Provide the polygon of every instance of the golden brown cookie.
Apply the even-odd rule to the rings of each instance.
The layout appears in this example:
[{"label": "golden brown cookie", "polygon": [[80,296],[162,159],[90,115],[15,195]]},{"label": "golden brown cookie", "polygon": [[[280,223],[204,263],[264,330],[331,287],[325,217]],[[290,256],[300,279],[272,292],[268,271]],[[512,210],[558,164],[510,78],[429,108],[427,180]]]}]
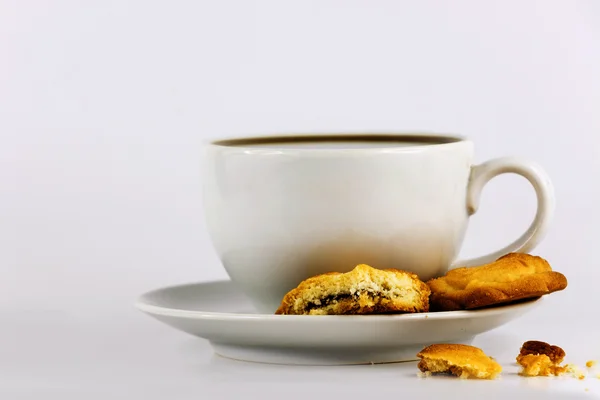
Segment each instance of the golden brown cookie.
[{"label": "golden brown cookie", "polygon": [[468,378],[487,379],[494,379],[502,372],[502,367],[497,362],[487,355],[479,348],[473,346],[458,344],[434,344],[425,348],[418,353],[417,357],[421,358],[418,367],[421,371],[427,374],[432,373],[449,373],[464,379]]},{"label": "golden brown cookie", "polygon": [[362,263],[347,273],[334,272],[315,276],[305,280],[285,295],[276,314],[302,315],[337,315],[391,313],[411,313],[428,311],[430,290],[428,286],[412,273],[394,269],[378,270]]},{"label": "golden brown cookie", "polygon": [[507,303],[523,299],[539,297],[557,291],[565,289],[567,285],[567,279],[563,274],[553,271],[547,261],[540,257],[519,253],[510,253],[489,264],[476,267],[463,267],[449,271],[445,276],[427,281],[432,293],[430,300],[432,311],[448,311],[464,309],[471,309]]},{"label": "golden brown cookie", "polygon": [[548,343],[540,341],[527,341],[521,346],[520,353],[517,357],[517,361],[518,363],[520,358],[530,354],[536,355],[543,354],[549,357],[550,361],[556,364],[560,364],[564,360],[565,354],[564,350],[558,346],[548,344]]},{"label": "golden brown cookie", "polygon": [[516,361],[522,368],[520,375],[528,377],[539,376],[558,376],[568,372],[569,368],[559,365],[564,360],[565,354],[564,350],[560,347],[539,341],[527,341],[522,346],[520,350],[520,354],[516,357]]},{"label": "golden brown cookie", "polygon": [[552,362],[548,356],[544,354],[528,354],[519,358],[518,362],[522,369],[519,374],[526,377],[545,376],[559,376],[567,372],[567,368]]}]

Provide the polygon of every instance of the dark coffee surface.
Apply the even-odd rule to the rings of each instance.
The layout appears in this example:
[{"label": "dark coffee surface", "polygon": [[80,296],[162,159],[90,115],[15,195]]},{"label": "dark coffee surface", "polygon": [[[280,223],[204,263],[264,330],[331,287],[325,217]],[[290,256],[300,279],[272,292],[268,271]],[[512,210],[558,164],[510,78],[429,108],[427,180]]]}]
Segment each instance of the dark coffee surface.
[{"label": "dark coffee surface", "polygon": [[443,136],[377,134],[357,134],[355,135],[305,135],[291,136],[246,138],[216,141],[215,144],[222,146],[241,147],[270,148],[336,149],[370,148],[406,147],[452,143],[462,141],[459,137]]}]

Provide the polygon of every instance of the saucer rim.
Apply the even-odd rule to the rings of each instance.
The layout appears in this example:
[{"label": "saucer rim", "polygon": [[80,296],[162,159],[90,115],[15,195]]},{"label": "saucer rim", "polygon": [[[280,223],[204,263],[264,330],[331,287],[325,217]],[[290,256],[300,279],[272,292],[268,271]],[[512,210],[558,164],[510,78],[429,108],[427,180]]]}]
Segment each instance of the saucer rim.
[{"label": "saucer rim", "polygon": [[539,305],[544,296],[524,300],[519,302],[496,307],[470,310],[443,311],[418,313],[361,315],[287,315],[265,314],[250,314],[192,310],[153,305],[143,299],[159,292],[180,289],[193,286],[207,286],[217,284],[235,284],[230,280],[211,280],[165,286],[151,290],[140,295],[134,303],[134,307],[141,311],[149,314],[190,319],[215,320],[230,319],[251,320],[291,321],[299,319],[303,321],[348,321],[364,320],[368,318],[370,322],[397,320],[436,320],[480,317],[506,313],[510,310],[514,310]]}]

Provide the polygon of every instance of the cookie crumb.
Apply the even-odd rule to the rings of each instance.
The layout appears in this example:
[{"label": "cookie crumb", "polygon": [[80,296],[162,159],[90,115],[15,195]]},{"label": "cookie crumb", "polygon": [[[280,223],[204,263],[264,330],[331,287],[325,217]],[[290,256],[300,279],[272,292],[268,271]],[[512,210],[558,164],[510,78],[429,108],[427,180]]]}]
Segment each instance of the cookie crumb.
[{"label": "cookie crumb", "polygon": [[577,366],[573,364],[566,364],[564,368],[565,368],[565,372],[570,374],[573,377],[578,378],[576,379],[582,380],[586,378],[586,373],[582,369]]},{"label": "cookie crumb", "polygon": [[417,374],[418,377],[421,378],[427,378],[431,376],[433,374],[429,371],[424,371],[426,372],[418,371]]},{"label": "cookie crumb", "polygon": [[595,366],[597,363],[597,361],[595,360],[590,360],[586,362],[586,366],[587,368],[591,368]]}]

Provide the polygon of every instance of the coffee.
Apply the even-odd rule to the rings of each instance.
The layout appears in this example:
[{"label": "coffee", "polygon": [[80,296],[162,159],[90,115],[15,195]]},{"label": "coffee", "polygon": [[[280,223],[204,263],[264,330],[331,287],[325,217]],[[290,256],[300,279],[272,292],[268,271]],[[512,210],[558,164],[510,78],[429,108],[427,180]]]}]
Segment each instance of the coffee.
[{"label": "coffee", "polygon": [[216,141],[214,144],[222,146],[263,148],[304,149],[354,149],[377,148],[388,148],[407,147],[442,144],[457,142],[461,140],[460,138],[441,136],[394,135],[378,134],[362,134],[358,135],[307,135],[289,136],[248,138]]}]

